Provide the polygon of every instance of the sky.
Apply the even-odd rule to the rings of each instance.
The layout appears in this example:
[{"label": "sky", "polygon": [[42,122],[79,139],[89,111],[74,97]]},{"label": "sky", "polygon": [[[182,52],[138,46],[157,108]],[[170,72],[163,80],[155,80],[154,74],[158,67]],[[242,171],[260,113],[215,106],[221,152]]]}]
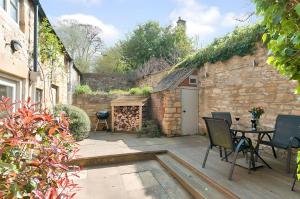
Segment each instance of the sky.
[{"label": "sky", "polygon": [[102,32],[102,36],[106,47],[113,46],[115,42],[126,37],[137,25],[150,20],[158,21],[162,25],[175,25],[179,17],[187,21],[187,34],[195,40],[198,47],[202,47],[213,41],[214,38],[222,36],[231,31],[236,27],[250,23],[254,23],[255,19],[251,19],[246,22],[242,23],[235,19],[245,19],[249,13],[253,12],[256,9],[250,0],[40,0],[41,3],[48,17],[54,24],[57,20],[68,19],[75,19],[82,23],[92,24],[101,28]]}]

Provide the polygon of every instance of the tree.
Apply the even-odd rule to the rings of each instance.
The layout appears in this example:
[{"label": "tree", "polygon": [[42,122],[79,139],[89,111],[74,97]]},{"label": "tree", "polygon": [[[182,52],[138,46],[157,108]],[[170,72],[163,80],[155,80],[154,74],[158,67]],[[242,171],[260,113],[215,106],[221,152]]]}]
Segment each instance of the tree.
[{"label": "tree", "polygon": [[297,90],[299,94],[300,90],[300,25],[300,0],[252,0],[256,5],[257,14],[263,16],[263,23],[266,27],[266,33],[262,36],[263,41],[267,43],[267,46],[270,51],[270,55],[267,62],[273,65],[283,74],[289,77],[290,79],[298,81],[298,85]]},{"label": "tree", "polygon": [[141,67],[153,57],[159,59],[161,58],[166,60],[169,64],[173,65],[192,51],[192,42],[187,36],[185,32],[185,27],[181,26],[178,26],[174,28],[170,26],[165,27],[161,27],[159,23],[154,21],[150,21],[143,24],[139,25],[131,34],[130,33],[124,41],[121,40],[122,60],[127,67],[124,68],[127,70],[134,70]]},{"label": "tree", "polygon": [[106,50],[97,58],[94,69],[94,72],[101,73],[113,73],[117,72],[122,71],[124,70],[121,61],[121,56],[122,58],[121,50],[121,46],[118,44],[116,44],[116,45]]},{"label": "tree", "polygon": [[82,72],[90,72],[94,64],[95,58],[97,56],[101,53],[103,46],[103,42],[101,38],[101,30],[99,27],[87,24],[82,24],[75,20],[62,20],[57,23],[56,30],[66,47],[68,51],[74,59],[75,63]]},{"label": "tree", "polygon": [[142,78],[150,74],[154,74],[156,72],[163,71],[163,70],[171,67],[171,65],[165,60],[161,58],[156,58],[152,57],[141,67],[137,69],[136,69],[135,73],[137,78]]}]

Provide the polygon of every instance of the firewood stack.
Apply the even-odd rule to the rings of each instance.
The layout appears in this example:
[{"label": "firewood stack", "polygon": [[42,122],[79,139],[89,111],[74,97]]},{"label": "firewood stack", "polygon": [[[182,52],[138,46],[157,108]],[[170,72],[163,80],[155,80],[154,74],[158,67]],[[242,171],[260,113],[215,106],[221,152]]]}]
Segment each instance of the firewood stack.
[{"label": "firewood stack", "polygon": [[124,96],[117,99],[113,100],[112,100],[111,104],[112,108],[112,131],[129,132],[136,132],[142,128],[143,116],[143,110],[145,107],[148,100],[149,99],[142,96]]},{"label": "firewood stack", "polygon": [[136,131],[140,128],[140,119],[139,106],[119,106],[114,108],[114,130],[117,131],[135,132]]}]

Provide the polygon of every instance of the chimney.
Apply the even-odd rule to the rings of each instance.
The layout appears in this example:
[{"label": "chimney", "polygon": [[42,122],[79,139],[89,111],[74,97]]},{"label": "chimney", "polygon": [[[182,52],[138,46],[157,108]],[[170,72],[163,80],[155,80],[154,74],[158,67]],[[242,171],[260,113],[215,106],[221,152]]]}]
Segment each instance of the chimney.
[{"label": "chimney", "polygon": [[181,18],[180,16],[177,21],[177,27],[182,26],[185,28],[186,28],[186,21],[182,19]]}]

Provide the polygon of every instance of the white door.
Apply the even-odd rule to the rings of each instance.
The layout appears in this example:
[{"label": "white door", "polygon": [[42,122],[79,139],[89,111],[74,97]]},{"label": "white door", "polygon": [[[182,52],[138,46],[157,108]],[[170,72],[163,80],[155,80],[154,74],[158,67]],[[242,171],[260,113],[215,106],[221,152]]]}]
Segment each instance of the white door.
[{"label": "white door", "polygon": [[198,90],[196,89],[182,89],[182,134],[185,135],[191,135],[198,134],[198,117],[199,113],[198,106]]}]

